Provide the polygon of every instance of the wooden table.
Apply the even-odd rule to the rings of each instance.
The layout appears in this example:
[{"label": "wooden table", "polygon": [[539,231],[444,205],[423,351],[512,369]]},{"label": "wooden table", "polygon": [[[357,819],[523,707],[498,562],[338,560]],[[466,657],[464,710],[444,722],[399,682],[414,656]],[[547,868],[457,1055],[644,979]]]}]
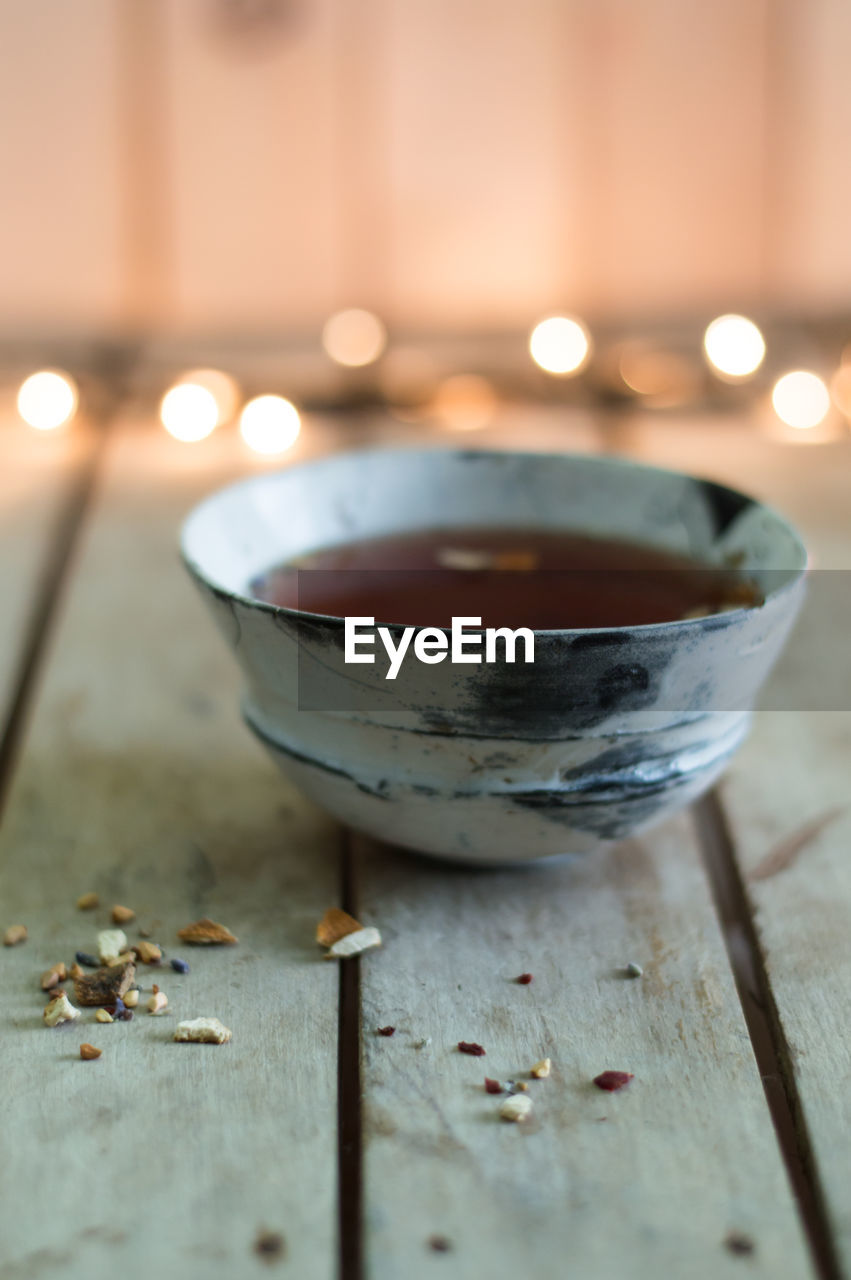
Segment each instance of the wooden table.
[{"label": "wooden table", "polygon": [[[227,431],[194,448],[175,443],[130,405],[116,404],[98,425],[79,421],[65,437],[41,437],[8,419],[2,423],[0,490],[0,695],[3,719],[0,926],[27,924],[27,944],[0,951],[4,1076],[0,1173],[0,1278],[235,1277],[273,1270],[305,1280],[376,1280],[660,1277],[834,1277],[851,1274],[851,985],[848,779],[851,715],[843,710],[764,712],[717,794],[646,837],[568,865],[494,874],[445,868],[345,835],[284,782],[239,721],[237,672],[176,559],[180,517],[207,490],[257,467]],[[637,419],[600,430],[585,418],[514,411],[478,440],[557,448],[612,449],[736,482],[779,505],[800,525],[823,566],[849,568],[849,443],[802,449],[769,442],[747,423]],[[140,925],[192,964],[190,975],[143,970],[143,999],[157,977],[169,998],[169,1014],[101,1027],[91,1016],[52,1032],[42,1027],[41,970],[92,946],[115,901],[135,907]],[[341,968],[323,961],[313,938],[317,919],[335,903],[382,929],[385,947]],[[535,1118],[525,1126],[500,1123],[482,1077],[520,1077],[542,1056],[552,1057],[552,1077],[534,1084]],[[176,941],[176,929],[204,913],[227,924],[240,938],[238,947],[192,951]],[[218,1015],[234,1032],[224,1048],[173,1044],[178,1018]],[[327,420],[308,423],[299,452],[327,450],[359,429]],[[606,1067],[635,1073],[629,1089],[608,1096],[590,1083]],[[102,908],[86,915],[74,903],[87,890],[99,892]],[[461,1038],[487,1047],[481,1061],[456,1052]],[[79,1060],[84,1039],[104,1050],[97,1062]],[[644,966],[640,980],[622,976],[628,960]],[[385,423],[379,437],[411,430]]]}]

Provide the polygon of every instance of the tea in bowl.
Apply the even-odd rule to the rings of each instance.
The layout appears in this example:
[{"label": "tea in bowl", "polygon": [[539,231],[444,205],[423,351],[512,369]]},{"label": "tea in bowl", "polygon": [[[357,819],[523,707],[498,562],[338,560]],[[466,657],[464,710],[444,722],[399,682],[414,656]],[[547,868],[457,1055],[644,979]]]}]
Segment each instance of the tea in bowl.
[{"label": "tea in bowl", "polygon": [[461,862],[503,865],[581,851],[632,835],[693,800],[711,786],[744,738],[757,692],[782,648],[802,599],[807,554],[797,534],[778,514],[744,495],[707,481],[611,458],[474,451],[380,449],[333,456],[232,485],[202,502],[184,523],[183,558],[243,670],[245,720],[291,779],[341,821],[390,843]]}]

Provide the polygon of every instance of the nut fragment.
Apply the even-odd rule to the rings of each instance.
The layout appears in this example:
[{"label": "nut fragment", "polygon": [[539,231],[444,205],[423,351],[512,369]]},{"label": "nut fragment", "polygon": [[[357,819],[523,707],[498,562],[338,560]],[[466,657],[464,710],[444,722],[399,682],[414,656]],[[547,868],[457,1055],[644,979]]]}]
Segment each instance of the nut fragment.
[{"label": "nut fragment", "polygon": [[77,899],[76,905],[79,910],[91,910],[96,908],[99,904],[99,895],[94,892],[89,892],[84,894]]},{"label": "nut fragment", "polygon": [[203,945],[236,944],[238,940],[225,926],[215,922],[208,918],[202,918],[178,931],[178,937],[183,941],[190,944]]},{"label": "nut fragment", "polygon": [[3,944],[8,947],[12,947],[20,944],[26,941],[28,935],[28,931],[26,925],[17,924],[9,927],[5,932],[3,938]]},{"label": "nut fragment", "polygon": [[58,986],[58,984],[66,980],[68,975],[66,966],[64,962],[60,962],[48,969],[42,974],[41,981],[41,988],[46,991]]},{"label": "nut fragment", "polygon": [[111,908],[111,918],[114,924],[119,925],[123,925],[128,923],[135,919],[136,914],[134,910],[125,906],[116,904]]},{"label": "nut fragment", "polygon": [[164,992],[157,989],[147,1001],[147,1008],[149,1013],[153,1015],[159,1015],[164,1011],[168,1004],[168,999]]},{"label": "nut fragment", "polygon": [[530,1070],[530,1074],[533,1078],[540,1079],[549,1077],[551,1070],[551,1058],[544,1058],[536,1063]]},{"label": "nut fragment", "polygon": [[84,1060],[93,1060],[99,1058],[103,1054],[101,1050],[88,1043],[84,1043],[80,1045],[80,1057]]},{"label": "nut fragment", "polygon": [[112,964],[127,948],[127,937],[123,930],[116,929],[114,930],[105,930],[98,933],[97,941],[98,945],[98,953],[102,964]]},{"label": "nut fragment", "polygon": [[133,951],[139,960],[145,964],[159,964],[162,958],[162,950],[158,945],[147,941],[141,941],[133,945]]},{"label": "nut fragment", "polygon": [[601,1090],[610,1092],[617,1091],[627,1085],[634,1078],[632,1073],[613,1070],[606,1070],[593,1079],[593,1083]]},{"label": "nut fragment", "polygon": [[75,997],[82,1006],[103,1006],[112,1005],[127,992],[135,976],[135,965],[131,962],[100,968],[89,974],[81,972],[80,976],[75,978],[74,985]]},{"label": "nut fragment", "polygon": [[499,1108],[499,1114],[502,1119],[518,1123],[524,1122],[532,1112],[532,1101],[528,1096],[520,1094],[508,1096]]},{"label": "nut fragment", "polygon": [[140,996],[140,991],[137,989],[130,989],[123,996],[124,1003],[127,1008],[135,1008],[138,1004]]},{"label": "nut fragment", "polygon": [[381,946],[381,936],[377,928],[367,927],[345,935],[332,945],[326,954],[326,958],[347,958],[372,948]]},{"label": "nut fragment", "polygon": [[68,977],[74,980],[84,976],[84,970],[78,962],[75,962],[68,971]]},{"label": "nut fragment", "polygon": [[342,938],[362,929],[362,925],[350,915],[338,908],[332,907],[327,910],[317,926],[316,931],[316,942],[326,947],[331,947]]},{"label": "nut fragment", "polygon": [[80,1011],[71,1005],[66,994],[62,992],[47,1004],[43,1012],[43,1018],[46,1025],[53,1028],[60,1023],[73,1020],[80,1017]]},{"label": "nut fragment", "polygon": [[217,1018],[200,1017],[193,1020],[184,1021],[179,1023],[174,1035],[174,1040],[180,1042],[190,1042],[224,1044],[231,1040],[232,1036],[231,1030],[224,1026]]},{"label": "nut fragment", "polygon": [[96,1021],[104,1024],[113,1022],[113,1017],[106,1009],[101,1007],[96,1010],[95,1017]]}]

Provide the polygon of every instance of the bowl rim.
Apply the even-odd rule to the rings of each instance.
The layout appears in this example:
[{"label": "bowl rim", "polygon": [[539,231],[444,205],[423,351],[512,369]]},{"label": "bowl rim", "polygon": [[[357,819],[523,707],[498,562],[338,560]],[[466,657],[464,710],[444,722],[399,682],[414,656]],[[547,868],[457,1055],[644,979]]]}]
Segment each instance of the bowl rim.
[{"label": "bowl rim", "polygon": [[[672,468],[661,467],[618,455],[491,448],[449,447],[440,444],[429,447],[416,446],[370,446],[331,452],[242,478],[213,490],[191,508],[181,523],[179,542],[180,556],[188,572],[215,596],[253,610],[292,619],[343,626],[345,616],[323,614],[275,604],[227,587],[212,578],[191,554],[188,545],[190,528],[201,513],[216,505],[225,495],[266,485],[297,472],[317,469],[333,461],[382,455],[409,460],[440,454],[468,461],[484,459],[529,459],[562,463],[581,462],[623,472],[638,471],[706,484],[757,507],[782,525],[795,542],[801,561],[797,569],[783,570],[792,576],[780,586],[766,593],[761,604],[739,607],[698,617],[621,626],[578,628],[530,628],[536,637],[573,637],[627,633],[634,636],[654,636],[667,632],[671,627],[698,630],[716,630],[732,626],[744,616],[761,612],[766,606],[799,589],[810,568],[810,556],[799,532],[789,519],[775,508],[750,494],[710,478]],[[426,626],[450,635],[451,627],[381,621],[380,625],[399,631],[413,624],[417,630]],[[484,633],[485,627],[464,629],[470,635]]]}]

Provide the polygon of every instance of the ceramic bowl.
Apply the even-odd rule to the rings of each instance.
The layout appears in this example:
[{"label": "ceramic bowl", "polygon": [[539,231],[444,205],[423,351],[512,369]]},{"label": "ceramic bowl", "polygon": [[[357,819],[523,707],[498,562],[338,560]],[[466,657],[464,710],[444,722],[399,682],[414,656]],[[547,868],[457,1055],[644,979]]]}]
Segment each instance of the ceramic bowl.
[{"label": "ceramic bowl", "polygon": [[[589,849],[633,834],[694,800],[716,780],[747,732],[752,705],[787,636],[802,597],[807,556],[798,535],[778,514],[744,495],[704,480],[607,457],[467,451],[379,449],[333,456],[255,477],[215,493],[190,513],[182,533],[182,556],[245,675],[244,719],[286,773],[318,804],[357,830],[433,856],[485,864],[519,863]],[[380,667],[344,663],[342,620],[273,606],[251,597],[250,583],[268,567],[317,548],[359,539],[443,526],[563,529],[643,543],[717,564],[736,563],[765,592],[764,604],[690,620],[615,629],[536,631],[535,664],[465,666],[410,663],[391,686]]]}]

